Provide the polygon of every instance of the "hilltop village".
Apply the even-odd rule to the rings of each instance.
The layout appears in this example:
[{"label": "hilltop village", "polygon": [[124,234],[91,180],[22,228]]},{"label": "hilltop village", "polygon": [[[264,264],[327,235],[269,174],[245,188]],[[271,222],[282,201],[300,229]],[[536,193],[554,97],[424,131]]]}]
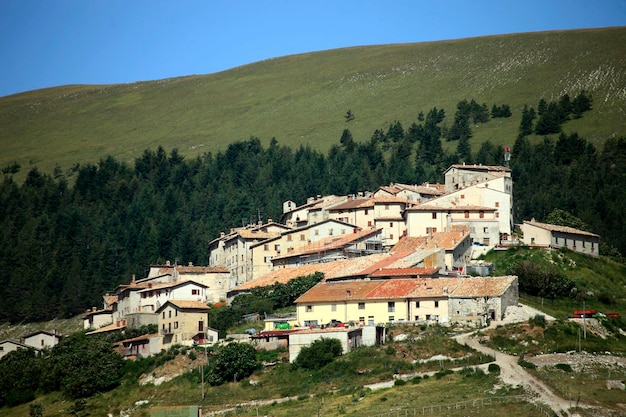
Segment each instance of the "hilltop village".
[{"label": "hilltop village", "polygon": [[[265,331],[242,337],[262,348],[289,346],[290,360],[295,359],[301,348],[322,337],[332,337],[341,340],[345,353],[359,346],[380,343],[384,339],[385,325],[401,322],[420,323],[461,323],[478,326],[504,319],[507,307],[518,305],[518,280],[516,276],[491,276],[490,265],[474,260],[488,251],[521,244],[543,248],[566,248],[598,257],[598,235],[571,228],[536,222],[533,218],[516,227],[522,232],[514,234],[513,213],[513,181],[508,166],[451,165],[445,172],[445,184],[389,184],[374,191],[341,196],[334,195],[310,197],[302,206],[290,200],[283,203],[282,218],[231,229],[208,243],[208,266],[167,264],[151,266],[146,278],[133,277],[129,284],[119,286],[103,297],[103,307],[89,309],[84,316],[84,327],[90,335],[156,323],[159,333],[124,340],[118,344],[119,352],[126,357],[150,356],[174,345],[213,344],[220,338],[208,321],[209,306],[227,302],[253,288],[288,282],[293,279],[317,273],[323,273],[324,279],[296,300],[296,313],[290,316],[265,317]],[[21,342],[3,341],[1,354],[30,345],[39,349],[58,343],[59,337],[43,332],[38,338],[31,335]]]}]

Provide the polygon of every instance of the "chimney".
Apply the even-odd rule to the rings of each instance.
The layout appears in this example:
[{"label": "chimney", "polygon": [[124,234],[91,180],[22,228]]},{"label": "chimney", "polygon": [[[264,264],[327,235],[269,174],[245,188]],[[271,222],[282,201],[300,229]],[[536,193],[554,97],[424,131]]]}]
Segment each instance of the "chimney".
[{"label": "chimney", "polygon": [[193,266],[193,262],[189,262],[188,265],[188,266],[192,267],[190,266]]},{"label": "chimney", "polygon": [[268,218],[268,223],[273,223],[272,219],[270,218]]},{"label": "chimney", "polygon": [[170,267],[169,266],[171,265],[169,260],[166,261],[166,266]]}]

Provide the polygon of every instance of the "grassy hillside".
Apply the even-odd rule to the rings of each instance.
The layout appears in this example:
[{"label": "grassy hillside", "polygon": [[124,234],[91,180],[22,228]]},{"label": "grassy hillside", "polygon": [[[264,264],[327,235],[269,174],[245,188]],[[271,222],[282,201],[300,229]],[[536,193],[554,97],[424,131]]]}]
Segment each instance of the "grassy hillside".
[{"label": "grassy hillside", "polygon": [[[527,261],[537,266],[538,270],[545,271],[555,269],[562,272],[566,278],[572,281],[576,284],[569,297],[559,297],[555,299],[545,299],[522,295],[522,301],[538,308],[557,318],[565,318],[573,315],[573,310],[583,309],[583,301],[587,309],[595,309],[602,312],[617,311],[622,317],[626,317],[626,265],[614,262],[605,257],[595,258],[566,250],[547,251],[540,249],[532,249],[525,247],[521,247],[503,251],[490,251],[484,259],[495,264],[495,275],[504,275],[512,272],[515,264],[520,262]],[[520,281],[525,278],[520,275]]]},{"label": "grassy hillside", "polygon": [[[178,148],[183,155],[191,156],[223,149],[231,142],[258,135],[266,144],[274,136],[282,143],[293,147],[303,144],[324,150],[338,142],[343,129],[348,127],[357,141],[367,141],[376,128],[387,128],[389,123],[399,119],[407,129],[420,110],[426,112],[433,107],[444,108],[448,116],[445,123],[451,125],[457,102],[474,98],[480,104],[510,104],[514,117],[494,120],[474,128],[473,144],[489,140],[496,144],[512,144],[516,137],[521,108],[526,104],[536,106],[538,99],[555,100],[567,91],[571,96],[584,89],[594,96],[593,110],[564,126],[565,132],[576,131],[595,144],[626,131],[626,27],[602,29],[520,34],[425,43],[367,46],[296,55],[263,61],[219,73],[128,84],[93,86],[68,86],[39,90],[0,98],[0,167],[17,161],[22,167],[22,174],[34,165],[49,173],[57,165],[64,171],[78,162],[94,162],[108,153],[122,160],[132,160],[147,148]],[[357,118],[347,123],[343,117],[349,108]]]}]

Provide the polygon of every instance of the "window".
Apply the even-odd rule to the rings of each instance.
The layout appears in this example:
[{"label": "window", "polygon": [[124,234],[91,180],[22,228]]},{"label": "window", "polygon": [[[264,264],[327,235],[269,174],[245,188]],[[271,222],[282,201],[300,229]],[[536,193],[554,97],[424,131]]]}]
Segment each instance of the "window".
[{"label": "window", "polygon": [[389,317],[388,321],[390,322],[394,322],[395,320],[395,316],[389,316]]},{"label": "window", "polygon": [[264,262],[267,263],[271,263],[271,256],[265,256],[264,258]]},{"label": "window", "polygon": [[175,321],[174,324],[174,329],[178,329],[178,321]]},{"label": "window", "polygon": [[374,325],[375,321],[374,323],[374,316],[368,316],[368,325]]},{"label": "window", "polygon": [[437,308],[439,307],[439,301],[435,301],[434,303],[434,307]]},{"label": "window", "polygon": [[368,209],[365,209],[364,212],[365,215],[368,215]]},{"label": "window", "polygon": [[269,246],[268,244],[264,244],[264,251],[269,251]]},{"label": "window", "polygon": [[192,295],[200,295],[200,290],[198,289],[192,289],[191,292]]},{"label": "window", "polygon": [[162,314],[162,318],[165,319],[165,311],[163,311]]},{"label": "window", "polygon": [[172,311],[170,309],[168,313],[168,318],[171,318],[173,316],[171,315]]},{"label": "window", "polygon": [[365,322],[365,317],[363,316],[364,317],[359,317],[359,323],[364,324]]},{"label": "window", "polygon": [[417,314],[414,319],[414,321],[419,321],[419,317]]},{"label": "window", "polygon": [[464,199],[465,197],[464,193],[463,195],[462,193],[460,196],[461,199]]},{"label": "window", "polygon": [[432,219],[437,219],[437,212],[432,212]]},{"label": "window", "polygon": [[287,235],[287,241],[292,241],[292,235]]},{"label": "window", "polygon": [[390,222],[389,225],[390,228],[394,227],[393,226],[393,222]]},{"label": "window", "polygon": [[499,202],[495,202],[495,207],[499,207]]},{"label": "window", "polygon": [[488,233],[489,231],[488,227],[484,227],[483,229],[483,233]]},{"label": "window", "polygon": [[361,310],[365,309],[365,303],[363,302],[359,302],[358,305],[358,309]]},{"label": "window", "polygon": [[394,239],[394,235],[392,234],[390,234],[389,237],[389,239],[393,240]]},{"label": "window", "polygon": [[470,217],[469,215],[469,211],[464,211],[464,216],[465,218],[469,218]]},{"label": "window", "polygon": [[389,204],[385,204],[385,210],[389,210],[390,207]]},{"label": "window", "polygon": [[420,308],[420,301],[416,301],[415,303],[415,307],[418,308]]},{"label": "window", "polygon": [[486,238],[483,238],[483,244],[487,246],[491,245],[490,244],[490,240],[487,236]]},{"label": "window", "polygon": [[368,227],[371,227],[372,226],[372,222],[370,219],[368,222]]},{"label": "window", "polygon": [[305,307],[305,311],[308,312],[313,312],[313,307],[312,305],[308,305]]},{"label": "window", "polygon": [[200,332],[204,331],[204,323],[203,321],[199,321],[198,324],[198,331]]},{"label": "window", "polygon": [[480,210],[482,211],[479,211],[479,218],[484,218],[484,211]]},{"label": "window", "polygon": [[337,312],[337,304],[332,304],[331,307],[331,311],[335,312],[336,310]]},{"label": "window", "polygon": [[317,236],[319,235],[319,230],[316,229],[314,232],[314,235]]},{"label": "window", "polygon": [[305,234],[300,234],[300,239],[301,241],[305,241],[306,240],[305,238]]},{"label": "window", "polygon": [[499,212],[496,212],[495,215],[496,218],[499,218]]},{"label": "window", "polygon": [[395,312],[395,302],[388,302],[388,312]]}]

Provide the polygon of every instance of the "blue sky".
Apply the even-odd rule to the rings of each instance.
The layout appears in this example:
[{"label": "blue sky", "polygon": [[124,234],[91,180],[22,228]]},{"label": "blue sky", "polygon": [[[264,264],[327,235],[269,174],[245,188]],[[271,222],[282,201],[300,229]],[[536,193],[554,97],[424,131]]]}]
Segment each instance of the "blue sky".
[{"label": "blue sky", "polygon": [[424,42],[498,34],[568,29],[626,26],[626,0],[399,0],[395,1],[345,0],[284,1],[160,0],[0,0],[0,96],[42,88],[70,84],[109,84],[161,79],[178,76],[212,73],[273,57],[345,47],[378,44]]}]

